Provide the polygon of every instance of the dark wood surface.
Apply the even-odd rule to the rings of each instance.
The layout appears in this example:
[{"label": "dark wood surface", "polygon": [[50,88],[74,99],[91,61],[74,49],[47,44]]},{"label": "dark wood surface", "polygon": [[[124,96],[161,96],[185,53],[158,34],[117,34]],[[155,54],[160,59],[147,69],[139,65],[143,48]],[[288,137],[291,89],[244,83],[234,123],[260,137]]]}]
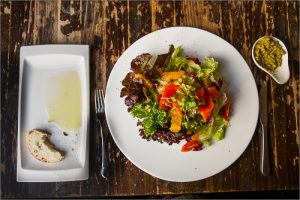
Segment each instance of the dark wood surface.
[{"label": "dark wood surface", "polygon": [[[10,2],[0,1],[1,13],[1,192],[1,198],[34,197],[85,197],[174,194],[247,191],[299,189],[299,52],[299,1],[294,1],[188,1],[139,1],[42,1]],[[17,120],[19,73],[19,54],[21,46],[43,44],[90,44],[90,57],[91,63],[90,70],[91,98],[95,87],[104,87],[115,62],[130,44],[150,32],[169,26],[188,26],[197,27],[215,33],[229,42],[240,52],[249,66],[259,87],[261,81],[268,78],[264,73],[257,69],[251,59],[251,46],[257,38],[264,35],[273,35],[281,39],[287,46],[289,53],[289,62],[291,74],[290,80],[285,85],[279,85],[269,78],[268,84],[268,125],[270,144],[271,168],[271,175],[266,177],[262,176],[259,170],[259,139],[257,130],[247,149],[237,161],[225,170],[214,176],[200,181],[185,183],[176,183],[160,180],[145,173],[132,164],[120,151],[110,135],[108,141],[112,177],[107,181],[101,178],[99,171],[101,163],[100,154],[100,135],[95,133],[94,109],[91,108],[90,153],[90,175],[88,180],[76,182],[46,183],[16,183]],[[91,106],[95,102],[91,99]]]}]

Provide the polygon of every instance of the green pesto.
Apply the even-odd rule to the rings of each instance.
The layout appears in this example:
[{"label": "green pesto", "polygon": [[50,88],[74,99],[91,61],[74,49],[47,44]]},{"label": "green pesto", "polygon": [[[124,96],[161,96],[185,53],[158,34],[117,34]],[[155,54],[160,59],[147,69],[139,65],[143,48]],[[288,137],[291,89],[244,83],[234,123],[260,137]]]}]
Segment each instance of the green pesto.
[{"label": "green pesto", "polygon": [[281,66],[282,62],[282,56],[287,53],[283,49],[279,42],[274,40],[270,37],[263,37],[263,38],[259,40],[255,46],[254,51],[254,56],[259,65],[261,65],[261,66],[269,71],[274,72],[275,69],[276,71],[276,68]]}]

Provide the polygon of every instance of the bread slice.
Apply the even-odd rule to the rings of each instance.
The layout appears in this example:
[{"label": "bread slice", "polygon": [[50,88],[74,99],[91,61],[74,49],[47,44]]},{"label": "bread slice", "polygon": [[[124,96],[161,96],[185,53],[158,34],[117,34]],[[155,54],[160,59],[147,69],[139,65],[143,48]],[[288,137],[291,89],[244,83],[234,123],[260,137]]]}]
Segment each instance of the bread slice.
[{"label": "bread slice", "polygon": [[28,148],[33,156],[37,159],[43,162],[50,163],[55,163],[60,161],[64,159],[64,157],[63,153],[55,148],[53,144],[51,144],[49,140],[49,136],[47,133],[36,130],[32,130],[28,132],[27,137],[27,144]]}]

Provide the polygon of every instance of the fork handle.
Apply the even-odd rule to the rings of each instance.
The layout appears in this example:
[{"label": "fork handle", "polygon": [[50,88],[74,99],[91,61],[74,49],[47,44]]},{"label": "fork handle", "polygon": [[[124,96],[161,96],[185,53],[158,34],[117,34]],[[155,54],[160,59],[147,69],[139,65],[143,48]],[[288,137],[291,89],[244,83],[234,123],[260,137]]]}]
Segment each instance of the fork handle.
[{"label": "fork handle", "polygon": [[264,176],[268,176],[270,173],[269,149],[268,142],[267,133],[267,129],[266,125],[265,125],[260,121],[261,130],[260,135],[261,138],[260,145],[261,150],[260,154],[260,166],[261,172]]},{"label": "fork handle", "polygon": [[108,174],[109,176],[108,169],[108,164],[106,148],[106,138],[104,137],[103,130],[103,125],[104,121],[102,124],[100,120],[97,120],[99,127],[99,129],[101,137],[102,154],[102,161],[101,170],[101,174],[103,178],[108,179]]}]

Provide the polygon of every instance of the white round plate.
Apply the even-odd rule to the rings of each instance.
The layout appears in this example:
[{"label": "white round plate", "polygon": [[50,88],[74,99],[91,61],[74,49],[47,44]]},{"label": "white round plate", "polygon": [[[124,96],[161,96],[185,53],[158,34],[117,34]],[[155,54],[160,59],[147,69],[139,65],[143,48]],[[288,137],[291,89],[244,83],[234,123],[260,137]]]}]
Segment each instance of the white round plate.
[{"label": "white round plate", "polygon": [[[222,171],[236,161],[246,148],[251,140],[255,130],[257,122],[259,109],[257,88],[252,74],[247,64],[243,58],[235,48],[223,39],[211,33],[200,29],[187,27],[172,27],[153,32],[141,38],[131,45],[121,56],[112,70],[107,84],[105,102],[105,109],[108,125],[113,138],[117,145],[125,156],[135,165],[144,171],[158,178],[165,180],[179,182],[186,182],[200,180],[216,174]],[[224,139],[201,151],[187,152],[181,152],[181,148],[185,141],[178,144],[169,145],[143,139],[140,137],[137,125],[137,119],[132,117],[127,111],[127,108],[124,103],[124,98],[120,98],[120,92],[122,87],[121,82],[130,70],[130,63],[136,56],[145,53],[156,55],[168,52],[169,44],[173,44],[177,46],[181,45],[184,50],[184,55],[196,56],[201,59],[205,56],[211,56],[220,62],[219,67],[225,80],[228,82],[228,92],[230,96],[231,106],[230,126],[226,131]]]}]

